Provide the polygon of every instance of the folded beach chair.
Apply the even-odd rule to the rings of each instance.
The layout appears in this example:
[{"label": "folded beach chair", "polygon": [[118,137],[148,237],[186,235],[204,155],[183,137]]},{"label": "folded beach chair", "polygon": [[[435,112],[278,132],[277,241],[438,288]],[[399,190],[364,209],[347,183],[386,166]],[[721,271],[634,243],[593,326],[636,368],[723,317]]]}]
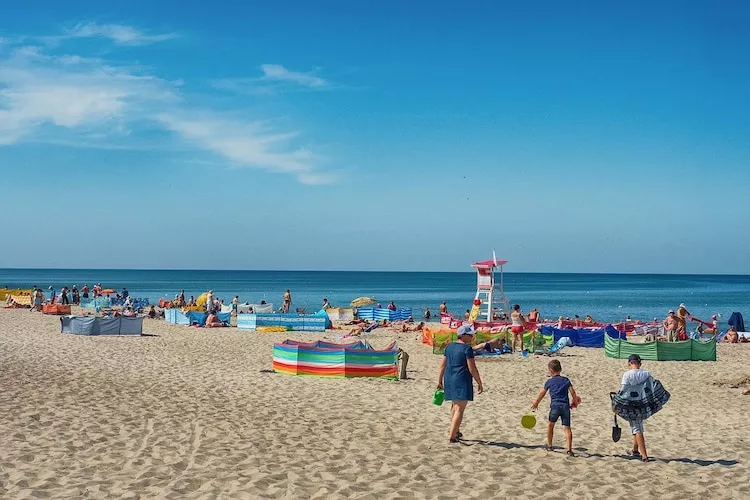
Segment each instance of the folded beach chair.
[{"label": "folded beach chair", "polygon": [[559,354],[563,349],[564,347],[572,345],[572,343],[569,337],[561,337],[553,346],[548,349],[541,350],[537,350],[534,354],[540,355],[551,356]]}]

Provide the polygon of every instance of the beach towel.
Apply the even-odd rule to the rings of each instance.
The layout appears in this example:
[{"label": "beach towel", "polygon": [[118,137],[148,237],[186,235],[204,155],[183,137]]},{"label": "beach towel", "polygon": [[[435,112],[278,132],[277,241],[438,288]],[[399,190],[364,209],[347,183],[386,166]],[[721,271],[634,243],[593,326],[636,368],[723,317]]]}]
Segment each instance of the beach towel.
[{"label": "beach towel", "polygon": [[744,320],[742,314],[738,312],[733,312],[728,320],[728,324],[733,327],[736,331],[740,332],[740,331],[744,332],[745,330]]},{"label": "beach towel", "polygon": [[650,376],[647,380],[639,384],[627,385],[617,392],[612,399],[612,408],[615,413],[622,418],[629,421],[645,420],[662,409],[665,404],[669,401],[671,395],[663,386],[659,381]]}]

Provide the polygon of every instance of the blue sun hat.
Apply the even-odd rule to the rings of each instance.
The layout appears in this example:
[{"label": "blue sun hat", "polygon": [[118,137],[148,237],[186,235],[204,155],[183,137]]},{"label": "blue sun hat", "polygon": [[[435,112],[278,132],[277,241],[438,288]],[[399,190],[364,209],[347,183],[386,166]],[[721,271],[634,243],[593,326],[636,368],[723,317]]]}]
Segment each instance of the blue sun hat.
[{"label": "blue sun hat", "polygon": [[472,325],[461,325],[457,330],[457,336],[468,335],[475,335],[476,332],[475,332],[471,326]]}]

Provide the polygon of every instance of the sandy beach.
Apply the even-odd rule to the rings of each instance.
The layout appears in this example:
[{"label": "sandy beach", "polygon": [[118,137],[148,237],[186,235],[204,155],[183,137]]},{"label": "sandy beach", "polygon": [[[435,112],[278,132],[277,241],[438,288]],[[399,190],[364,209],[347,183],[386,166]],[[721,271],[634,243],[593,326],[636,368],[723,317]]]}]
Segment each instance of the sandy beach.
[{"label": "sandy beach", "polygon": [[[408,380],[398,382],[373,379],[327,379],[276,374],[271,371],[272,343],[287,338],[315,340],[320,334],[247,332],[232,328],[208,330],[169,325],[162,321],[145,320],[145,337],[84,337],[59,333],[59,319],[22,310],[2,310],[0,322],[0,498],[488,498],[492,497],[561,498],[750,498],[750,441],[747,424],[750,395],[742,395],[750,386],[731,387],[731,383],[750,378],[750,345],[718,345],[718,362],[646,362],[643,367],[653,373],[673,395],[668,405],[646,423],[647,446],[654,462],[646,464],[625,457],[631,441],[624,421],[622,441],[612,443],[608,391],[617,389],[626,361],[606,359],[602,349],[570,348],[558,359],[584,401],[571,417],[576,458],[562,453],[562,432],[558,427],[555,452],[544,452],[544,417],[548,408],[548,397],[539,408],[540,423],[531,431],[518,423],[545,380],[547,358],[511,356],[477,361],[486,389],[467,409],[463,444],[448,444],[449,404],[438,407],[431,404],[440,358],[419,342],[417,335],[380,331],[366,338],[379,348],[395,337],[410,356]],[[342,333],[326,332],[329,340]]]}]

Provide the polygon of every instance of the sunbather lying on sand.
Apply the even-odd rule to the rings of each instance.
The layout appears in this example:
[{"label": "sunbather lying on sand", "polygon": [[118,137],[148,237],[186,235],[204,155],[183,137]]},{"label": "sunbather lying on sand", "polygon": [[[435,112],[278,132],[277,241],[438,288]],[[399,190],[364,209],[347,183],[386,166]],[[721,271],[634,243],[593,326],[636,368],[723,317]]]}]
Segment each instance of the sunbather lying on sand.
[{"label": "sunbather lying on sand", "polygon": [[379,323],[375,321],[371,322],[366,322],[362,325],[355,326],[348,331],[348,336],[358,336],[363,333],[368,332],[372,330],[377,327]]},{"label": "sunbather lying on sand", "polygon": [[420,322],[419,324],[414,324],[410,325],[406,324],[403,324],[401,330],[403,332],[414,332],[421,331],[424,327],[424,322]]},{"label": "sunbather lying on sand", "polygon": [[479,343],[471,347],[476,352],[486,351],[487,352],[495,352],[495,349],[499,349],[502,350],[502,347],[505,343],[505,339],[500,337],[486,342]]},{"label": "sunbather lying on sand", "polygon": [[736,330],[732,327],[730,327],[730,328],[727,332],[724,338],[724,342],[731,343],[738,343],[739,341],[739,336]]}]

